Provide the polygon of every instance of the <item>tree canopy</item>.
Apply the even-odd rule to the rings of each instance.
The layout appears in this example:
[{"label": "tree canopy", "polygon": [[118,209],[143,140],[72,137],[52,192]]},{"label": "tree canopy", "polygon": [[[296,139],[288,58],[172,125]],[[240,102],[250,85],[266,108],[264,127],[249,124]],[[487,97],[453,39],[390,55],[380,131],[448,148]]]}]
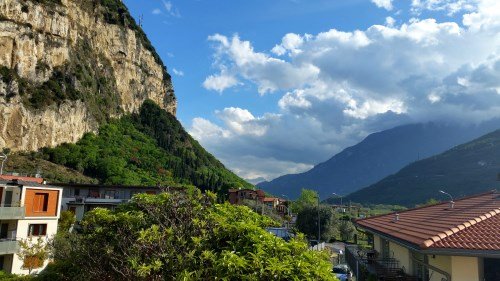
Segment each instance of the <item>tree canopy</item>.
[{"label": "tree canopy", "polygon": [[299,198],[292,203],[291,208],[294,213],[298,213],[302,211],[304,208],[316,205],[318,204],[318,196],[319,196],[317,192],[313,190],[303,188],[299,197]]},{"label": "tree canopy", "polygon": [[[296,226],[298,230],[306,235],[310,239],[318,239],[318,206],[306,206],[298,213],[296,222]],[[319,208],[320,225],[321,233],[321,241],[328,241],[331,239],[336,237],[338,230],[338,220],[333,210],[330,206],[324,205],[320,205]]]},{"label": "tree canopy", "polygon": [[[69,235],[55,242],[55,264],[44,274],[55,280],[263,280],[337,280],[331,273],[331,264],[326,253],[310,251],[303,237],[299,236],[288,243],[266,231],[263,227],[276,225],[274,221],[251,211],[248,207],[225,204],[216,204],[214,195],[204,195],[196,189],[189,189],[184,192],[164,193],[157,195],[137,194],[131,202],[114,211],[103,209],[96,209],[87,214],[82,223],[81,233]],[[63,270],[64,274],[57,274],[53,271]]]},{"label": "tree canopy", "polygon": [[161,108],[152,101],[145,101],[139,113],[112,120],[108,124],[101,126],[98,134],[89,133],[84,135],[76,144],[63,144],[54,148],[44,148],[43,157],[54,163],[66,166],[81,172],[88,176],[99,179],[102,184],[146,185],[193,185],[205,190],[206,189],[216,192],[225,193],[228,189],[241,187],[252,188],[253,186],[226,169],[223,164],[201,147],[184,129],[175,117]]}]

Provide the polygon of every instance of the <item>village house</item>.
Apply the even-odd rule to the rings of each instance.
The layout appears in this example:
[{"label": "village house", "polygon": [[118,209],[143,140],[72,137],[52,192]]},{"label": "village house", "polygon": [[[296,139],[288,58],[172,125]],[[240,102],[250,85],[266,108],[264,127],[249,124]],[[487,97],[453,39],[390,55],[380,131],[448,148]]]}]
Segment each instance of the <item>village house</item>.
[{"label": "village house", "polygon": [[396,213],[376,216],[356,221],[357,226],[371,236],[373,250],[364,251],[351,246],[347,248],[346,254],[350,266],[361,281],[369,274],[374,274],[383,280],[460,281],[500,281],[500,193],[493,191],[457,200],[413,209]]},{"label": "village house", "polygon": [[266,197],[264,190],[240,189],[229,189],[229,204],[241,205],[245,200],[249,200],[258,202],[265,205],[270,208],[276,210],[279,214],[283,216],[288,214],[288,210],[286,204],[287,201],[285,199],[274,197]]},{"label": "village house", "polygon": [[[46,242],[49,238],[53,237],[57,232],[58,221],[61,209],[61,204],[62,188],[57,187],[44,184],[43,179],[39,178],[8,176],[2,175],[0,178],[0,270],[10,273],[17,274],[28,274],[30,271],[23,267],[24,261],[18,257],[19,247],[18,240],[32,238],[34,242],[40,237]],[[35,271],[41,271],[48,263],[48,261],[44,261],[41,267],[35,269]]]},{"label": "village house", "polygon": [[63,187],[62,206],[63,210],[69,210],[75,214],[77,221],[80,221],[83,217],[85,213],[99,207],[113,210],[119,205],[127,202],[136,194],[144,193],[149,194],[158,194],[163,191],[160,187],[154,186],[136,186],[114,185],[86,184],[79,184],[59,183],[56,185]]}]

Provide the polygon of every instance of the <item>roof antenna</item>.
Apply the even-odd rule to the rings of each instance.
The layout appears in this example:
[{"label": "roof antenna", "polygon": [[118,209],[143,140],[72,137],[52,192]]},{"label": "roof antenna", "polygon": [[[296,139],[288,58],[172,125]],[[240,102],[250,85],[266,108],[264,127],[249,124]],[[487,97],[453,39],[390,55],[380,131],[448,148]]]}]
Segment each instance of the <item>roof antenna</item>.
[{"label": "roof antenna", "polygon": [[447,195],[450,197],[450,209],[453,209],[454,207],[455,201],[454,203],[453,198],[449,193],[442,191],[444,190],[439,190],[440,193]]},{"label": "roof antenna", "polygon": [[139,18],[139,26],[142,27],[143,25],[143,19],[144,21],[143,16],[143,14],[141,14]]}]

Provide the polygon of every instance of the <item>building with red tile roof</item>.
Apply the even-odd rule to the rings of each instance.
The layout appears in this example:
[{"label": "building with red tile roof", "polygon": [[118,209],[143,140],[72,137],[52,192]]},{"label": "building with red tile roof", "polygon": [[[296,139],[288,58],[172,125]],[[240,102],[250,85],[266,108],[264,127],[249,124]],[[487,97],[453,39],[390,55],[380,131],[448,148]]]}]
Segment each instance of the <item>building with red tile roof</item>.
[{"label": "building with red tile roof", "polygon": [[385,258],[394,258],[410,273],[419,273],[421,280],[451,281],[500,280],[500,193],[492,191],[450,202],[446,202],[399,212],[362,219],[356,221],[357,226],[361,228],[373,236],[373,246],[378,256]]}]

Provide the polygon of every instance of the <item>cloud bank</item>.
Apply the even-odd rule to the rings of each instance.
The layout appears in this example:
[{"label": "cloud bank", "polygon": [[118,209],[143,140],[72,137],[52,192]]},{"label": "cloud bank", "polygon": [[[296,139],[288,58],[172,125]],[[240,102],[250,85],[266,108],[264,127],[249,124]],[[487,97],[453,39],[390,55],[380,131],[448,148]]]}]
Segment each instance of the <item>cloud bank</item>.
[{"label": "cloud bank", "polygon": [[[207,89],[220,92],[246,84],[254,84],[261,95],[276,94],[281,95],[276,112],[255,116],[249,110],[232,107],[216,111],[217,123],[201,118],[194,119],[189,130],[200,142],[242,177],[271,179],[284,173],[303,171],[328,158],[341,149],[354,144],[369,133],[406,123],[442,120],[465,123],[478,123],[500,116],[500,1],[492,0],[451,1],[445,0],[412,0],[412,11],[433,10],[451,14],[463,12],[461,22],[439,22],[434,19],[412,19],[398,26],[391,17],[382,25],[374,25],[364,30],[344,31],[332,29],[316,34],[287,34],[269,51],[256,51],[250,42],[244,40],[237,35],[229,36],[214,34],[208,38],[214,48],[214,65],[218,71],[208,76],[202,85]],[[373,1],[376,5],[388,10],[392,9],[392,1]]]}]

